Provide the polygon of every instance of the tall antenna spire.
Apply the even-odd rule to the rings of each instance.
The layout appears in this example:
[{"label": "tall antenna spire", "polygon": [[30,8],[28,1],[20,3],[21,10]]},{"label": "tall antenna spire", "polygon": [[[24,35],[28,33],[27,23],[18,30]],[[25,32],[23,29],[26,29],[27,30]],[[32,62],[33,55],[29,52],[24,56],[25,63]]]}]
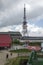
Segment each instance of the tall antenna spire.
[{"label": "tall antenna spire", "polygon": [[24,21],[26,21],[26,12],[25,3],[24,6]]},{"label": "tall antenna spire", "polygon": [[25,3],[24,6],[24,21],[25,23],[23,24],[26,24],[26,12]]},{"label": "tall antenna spire", "polygon": [[24,5],[24,16],[23,27],[23,35],[24,37],[27,33],[27,27],[26,16],[26,12],[25,3]]}]

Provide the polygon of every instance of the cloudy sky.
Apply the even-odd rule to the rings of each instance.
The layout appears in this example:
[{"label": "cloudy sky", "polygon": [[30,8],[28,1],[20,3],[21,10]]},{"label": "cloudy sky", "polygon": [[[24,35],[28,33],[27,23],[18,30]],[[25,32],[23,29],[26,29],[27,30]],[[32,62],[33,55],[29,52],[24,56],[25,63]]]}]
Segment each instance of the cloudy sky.
[{"label": "cloudy sky", "polygon": [[29,35],[34,36],[43,36],[43,0],[0,0],[0,32],[9,31],[20,31],[22,34],[22,30],[23,16],[23,12],[24,14],[23,7],[24,9],[24,4],[25,2],[26,10],[26,17],[28,25],[28,31]]}]

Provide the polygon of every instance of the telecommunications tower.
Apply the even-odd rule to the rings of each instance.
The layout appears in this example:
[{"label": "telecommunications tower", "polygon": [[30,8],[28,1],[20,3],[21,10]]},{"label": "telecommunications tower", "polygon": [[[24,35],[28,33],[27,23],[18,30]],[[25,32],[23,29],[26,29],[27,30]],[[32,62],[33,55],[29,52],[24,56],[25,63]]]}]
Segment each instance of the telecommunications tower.
[{"label": "telecommunications tower", "polygon": [[24,18],[23,25],[23,36],[27,36],[28,35],[27,28],[26,16],[26,12],[25,3],[24,5],[24,16],[23,20]]}]

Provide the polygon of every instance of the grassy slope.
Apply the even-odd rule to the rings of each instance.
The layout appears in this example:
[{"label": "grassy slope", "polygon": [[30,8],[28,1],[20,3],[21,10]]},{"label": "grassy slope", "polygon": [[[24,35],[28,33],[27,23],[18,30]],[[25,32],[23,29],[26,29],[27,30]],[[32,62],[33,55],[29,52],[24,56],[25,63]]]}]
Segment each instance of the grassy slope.
[{"label": "grassy slope", "polygon": [[14,52],[18,53],[25,52],[31,52],[27,49],[21,49],[17,50],[12,50],[9,52]]},{"label": "grassy slope", "polygon": [[4,65],[19,65],[20,64],[20,60],[23,59],[28,59],[28,57],[16,57],[18,58],[14,58],[7,61],[10,61]]}]

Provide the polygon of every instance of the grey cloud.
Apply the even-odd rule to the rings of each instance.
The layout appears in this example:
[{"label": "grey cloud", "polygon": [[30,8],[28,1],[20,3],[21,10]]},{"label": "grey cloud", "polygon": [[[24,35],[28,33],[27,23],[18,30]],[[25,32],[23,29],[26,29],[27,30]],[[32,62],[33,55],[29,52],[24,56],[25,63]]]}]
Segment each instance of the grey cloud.
[{"label": "grey cloud", "polygon": [[14,4],[14,5],[18,3],[20,0],[0,0],[0,10],[3,10],[9,8]]},{"label": "grey cloud", "polygon": [[[28,3],[31,7],[31,11],[27,11],[27,15],[26,13],[28,21],[30,19],[38,18],[36,17],[43,15],[43,6],[39,6],[42,4],[38,5],[36,0],[34,2],[34,0],[33,1],[31,0],[30,1],[26,0],[21,0],[23,1],[19,0],[0,0],[0,13],[1,15],[0,18],[2,18],[0,21],[1,22],[3,23],[0,25],[0,27],[2,27],[12,25],[17,25],[22,23],[23,21],[23,9],[24,3]],[[1,13],[2,11],[4,14],[5,15],[2,14]],[[36,4],[35,2],[36,1]]]},{"label": "grey cloud", "polygon": [[43,7],[38,7],[34,8],[31,12],[27,12],[27,18],[30,19],[34,19],[38,17],[38,16],[42,16],[43,14]]}]

